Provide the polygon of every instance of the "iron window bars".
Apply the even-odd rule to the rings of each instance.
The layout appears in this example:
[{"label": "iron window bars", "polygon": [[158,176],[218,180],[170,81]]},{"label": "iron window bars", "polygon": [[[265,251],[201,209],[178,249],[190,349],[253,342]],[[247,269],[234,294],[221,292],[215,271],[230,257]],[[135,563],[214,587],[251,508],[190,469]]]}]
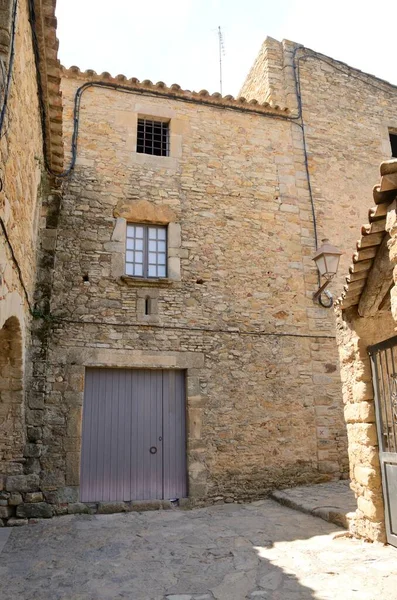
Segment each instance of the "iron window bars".
[{"label": "iron window bars", "polygon": [[169,156],[169,122],[163,121],[156,121],[144,118],[138,118],[137,135],[137,152],[160,156]]},{"label": "iron window bars", "polygon": [[126,255],[126,274],[136,277],[149,278],[163,278],[167,277],[167,232],[165,226],[159,226],[127,224]]}]

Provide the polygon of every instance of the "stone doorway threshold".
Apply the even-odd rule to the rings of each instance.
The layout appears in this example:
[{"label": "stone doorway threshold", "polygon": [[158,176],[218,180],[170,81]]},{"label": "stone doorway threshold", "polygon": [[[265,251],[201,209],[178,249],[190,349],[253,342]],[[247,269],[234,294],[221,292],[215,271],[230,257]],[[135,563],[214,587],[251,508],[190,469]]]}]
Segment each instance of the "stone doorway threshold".
[{"label": "stone doorway threshold", "polygon": [[317,517],[348,529],[350,520],[354,519],[354,513],[357,507],[355,496],[349,485],[350,481],[341,480],[327,483],[303,486],[281,490],[277,490],[271,493],[270,497],[283,505]]}]

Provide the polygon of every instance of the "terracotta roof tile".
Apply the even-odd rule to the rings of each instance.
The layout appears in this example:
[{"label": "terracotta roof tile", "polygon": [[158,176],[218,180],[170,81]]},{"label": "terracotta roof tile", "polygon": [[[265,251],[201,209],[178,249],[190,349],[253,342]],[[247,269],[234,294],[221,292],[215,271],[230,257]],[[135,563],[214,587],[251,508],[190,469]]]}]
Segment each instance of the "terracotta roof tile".
[{"label": "terracotta roof tile", "polygon": [[111,76],[108,72],[104,72],[100,75],[90,69],[83,72],[76,66],[73,66],[68,69],[62,66],[62,76],[66,78],[79,79],[86,82],[103,82],[122,85],[134,91],[141,92],[153,93],[159,96],[163,96],[195,102],[199,102],[215,106],[243,109],[249,112],[278,115],[286,117],[290,112],[287,107],[283,108],[277,105],[266,102],[260,103],[254,99],[248,101],[243,97],[239,97],[235,98],[230,95],[223,96],[217,92],[211,94],[205,89],[198,91],[183,90],[179,85],[174,83],[170,87],[161,81],[154,83],[148,79],[141,82],[136,78],[132,78],[128,79],[125,75],[120,74],[115,77]]},{"label": "terracotta roof tile", "polygon": [[397,197],[397,159],[392,159],[382,163],[380,167],[381,182],[373,188],[373,196],[376,206],[369,209],[368,222],[361,227],[361,236],[356,245],[356,252],[352,255],[353,262],[349,269],[349,274],[346,278],[346,284],[340,297],[335,304],[340,308],[345,309],[358,304],[365,286],[379,248],[386,234],[385,228],[388,205]]},{"label": "terracotta roof tile", "polygon": [[49,165],[54,172],[59,173],[63,170],[63,156],[64,152],[62,128],[62,101],[60,87],[60,64],[57,58],[58,42],[56,35],[56,29],[57,21],[55,16],[56,0],[35,0],[34,5],[35,16],[34,25],[38,44],[40,77],[43,94],[43,98],[45,125],[46,158]]}]

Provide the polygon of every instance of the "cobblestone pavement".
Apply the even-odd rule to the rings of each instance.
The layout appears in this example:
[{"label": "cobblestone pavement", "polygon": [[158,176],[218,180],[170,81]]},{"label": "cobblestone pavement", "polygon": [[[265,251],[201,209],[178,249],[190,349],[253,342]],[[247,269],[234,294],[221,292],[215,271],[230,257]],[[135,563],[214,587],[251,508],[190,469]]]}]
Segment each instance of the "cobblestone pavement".
[{"label": "cobblestone pavement", "polygon": [[294,511],[271,500],[265,500],[246,505],[228,504],[187,511],[177,510],[97,516],[71,515],[12,530],[0,556],[0,600],[259,600],[263,599],[280,600],[360,600],[397,599],[397,550],[389,546],[367,543],[335,535],[343,532],[338,527],[311,516]]},{"label": "cobblestone pavement", "polygon": [[348,528],[349,515],[355,512],[357,508],[357,502],[354,494],[350,487],[350,481],[346,480],[341,480],[327,483],[305,486],[299,486],[287,489],[274,491],[270,496],[275,500],[291,508],[322,518],[327,521],[332,522],[343,527]]}]

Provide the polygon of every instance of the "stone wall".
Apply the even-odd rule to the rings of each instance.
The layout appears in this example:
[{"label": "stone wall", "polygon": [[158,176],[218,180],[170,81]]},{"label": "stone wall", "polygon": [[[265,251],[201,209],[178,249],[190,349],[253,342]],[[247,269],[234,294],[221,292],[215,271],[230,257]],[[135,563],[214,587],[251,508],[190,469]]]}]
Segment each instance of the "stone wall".
[{"label": "stone wall", "polygon": [[[25,291],[32,304],[35,278],[36,250],[40,203],[39,192],[41,177],[42,141],[37,96],[36,74],[26,2],[19,5],[15,41],[15,56],[9,98],[0,143],[1,180],[0,203],[0,349],[1,378],[0,389],[0,474],[22,473],[25,435],[23,391],[25,347],[30,317]],[[0,26],[2,34],[1,56],[7,69],[10,50],[11,32],[11,14],[12,2],[0,4]],[[1,83],[4,90],[5,80]]]},{"label": "stone wall", "polygon": [[[312,211],[296,100],[293,61],[298,59],[310,178],[319,239],[326,236],[345,251],[338,278],[330,285],[334,295],[340,291],[358,227],[366,218],[368,190],[379,162],[389,154],[388,127],[396,127],[393,87],[291,43],[267,40],[241,92],[248,99],[288,108],[288,112],[255,108],[216,98],[211,106],[207,95],[178,93],[179,99],[132,85],[129,93],[94,87],[85,90],[81,98],[77,163],[62,192],[43,198],[36,305],[46,318],[36,322],[32,349],[33,375],[29,385],[24,480],[10,483],[6,493],[36,493],[17,512],[20,518],[77,510],[84,374],[86,366],[184,368],[187,372],[189,491],[197,501],[216,497],[245,499],[257,497],[276,487],[346,475],[347,466],[346,435],[343,421],[333,313],[311,303],[318,277],[311,259],[315,248]],[[123,275],[126,221],[138,219],[166,224],[169,230],[169,279],[159,283],[138,282]],[[135,153],[137,114],[171,120],[171,154],[165,158]],[[70,150],[74,93],[91,76],[67,71],[63,81],[65,116],[65,149]],[[22,211],[15,226],[15,248],[38,191],[14,210]],[[34,283],[35,224],[30,231],[31,253],[24,265],[28,291]],[[32,154],[17,172],[30,181],[18,187],[32,189]],[[152,315],[144,315],[145,299],[152,302]],[[41,157],[39,139],[33,156]],[[14,214],[5,202],[5,214]],[[38,210],[29,221],[38,222]]]},{"label": "stone wall", "polygon": [[[332,318],[323,324],[323,310],[312,305],[311,295],[317,283],[315,268],[309,261],[314,249],[311,214],[299,132],[294,123],[238,110],[210,107],[197,103],[91,87],[82,93],[77,164],[64,189],[57,226],[43,230],[48,261],[55,257],[55,271],[52,280],[51,318],[39,329],[34,356],[34,376],[29,397],[29,436],[41,444],[37,455],[32,457],[31,470],[40,475],[40,488],[57,513],[76,510],[78,496],[81,424],[85,366],[186,368],[187,372],[189,496],[197,501],[219,498],[248,499],[258,497],[277,487],[341,477],[347,469],[346,442],[340,399],[340,387]],[[125,220],[131,218],[172,224],[177,232],[170,258],[179,260],[179,275],[153,284],[122,277]],[[137,114],[171,118],[171,156],[159,157],[135,153]],[[63,80],[66,150],[70,147],[73,98],[85,77],[68,73]],[[145,296],[155,300],[156,312],[149,320],[140,307]]]},{"label": "stone wall", "polygon": [[[388,131],[397,128],[397,113],[396,109],[397,87],[352,68],[345,64],[288,41],[281,42],[268,38],[264,44],[258,59],[239,93],[249,99],[261,93],[258,74],[262,71],[261,56],[271,54],[272,90],[272,100],[274,104],[287,105],[293,115],[297,114],[293,65],[294,61],[298,72],[310,176],[320,239],[326,237],[346,253],[341,259],[338,277],[334,285],[337,294],[341,291],[361,224],[367,222],[367,215],[370,204],[370,191],[379,174],[379,164],[392,156]],[[331,312],[323,311],[323,318],[332,320]],[[296,138],[302,141],[301,135],[297,127]],[[309,266],[310,256],[305,263]]]},{"label": "stone wall", "polygon": [[384,311],[373,317],[362,318],[358,315],[357,307],[353,307],[338,314],[337,324],[343,394],[344,412],[347,427],[351,485],[357,499],[357,509],[354,520],[350,524],[350,529],[353,534],[377,541],[385,541],[384,512],[377,432],[375,421],[374,395],[368,347],[393,336],[395,324],[390,312]]},{"label": "stone wall", "polygon": [[[42,198],[49,182],[44,173],[43,141],[38,96],[36,64],[32,44],[32,31],[29,22],[28,3],[20,0],[17,5],[16,29],[13,68],[7,108],[0,140],[0,176],[1,180],[0,203],[0,476],[0,527],[6,520],[10,524],[26,521],[16,519],[17,505],[36,501],[31,493],[37,488],[38,475],[29,475],[30,461],[30,449],[26,432],[26,408],[25,401],[26,381],[31,377],[31,363],[29,359],[30,333],[36,281],[36,262]],[[11,50],[13,1],[0,1],[0,58],[7,74]],[[51,15],[54,5],[53,0],[41,0],[35,3],[38,11],[45,4],[44,14],[40,14],[40,27],[45,27],[46,41],[41,47],[55,43],[55,30]],[[0,81],[3,102],[5,78]],[[52,91],[56,90],[56,81],[52,79]],[[48,72],[50,67],[52,56],[47,65]]]}]

